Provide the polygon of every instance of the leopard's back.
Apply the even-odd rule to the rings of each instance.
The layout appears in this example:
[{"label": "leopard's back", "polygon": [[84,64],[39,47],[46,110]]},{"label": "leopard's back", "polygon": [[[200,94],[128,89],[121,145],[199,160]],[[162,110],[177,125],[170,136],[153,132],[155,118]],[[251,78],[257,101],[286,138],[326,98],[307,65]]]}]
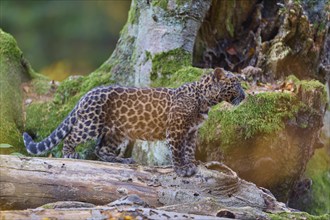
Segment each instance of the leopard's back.
[{"label": "leopard's back", "polygon": [[164,88],[128,88],[118,87],[112,89],[109,92],[107,102],[104,109],[106,113],[106,126],[118,129],[124,133],[129,138],[133,140],[139,139],[142,140],[158,140],[165,139],[168,113],[171,105],[173,90]]}]

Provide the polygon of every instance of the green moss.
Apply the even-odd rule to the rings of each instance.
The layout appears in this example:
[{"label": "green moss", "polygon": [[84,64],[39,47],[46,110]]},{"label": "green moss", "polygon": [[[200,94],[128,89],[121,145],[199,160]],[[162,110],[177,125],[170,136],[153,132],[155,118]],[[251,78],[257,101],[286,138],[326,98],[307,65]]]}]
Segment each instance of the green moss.
[{"label": "green moss", "polygon": [[136,6],[136,0],[133,0],[130,10],[129,9],[128,19],[127,23],[130,24],[134,24],[138,23],[138,19],[140,15],[140,11]]},{"label": "green moss", "polygon": [[[14,152],[18,152],[23,153],[24,151],[23,145],[23,141],[21,137],[21,133],[20,129],[17,128],[16,124],[11,121],[5,120],[2,115],[0,118],[0,144],[9,144],[13,146],[12,148],[5,148],[7,149],[0,148],[0,154],[9,154]],[[1,109],[0,109],[1,112],[3,110]]]},{"label": "green moss", "polygon": [[327,101],[327,94],[325,85],[320,82],[317,80],[299,80],[296,76],[292,75],[291,75],[286,78],[286,81],[292,81],[297,87],[301,86],[302,89],[306,92],[313,92],[317,90],[321,92],[322,93],[321,96],[322,102],[326,103]]},{"label": "green moss", "polygon": [[328,220],[330,217],[329,213],[321,216],[314,216],[304,212],[290,212],[292,213],[286,212],[280,212],[282,213],[270,214],[269,212],[268,216],[273,220],[307,220],[305,219],[312,220]]},{"label": "green moss", "polygon": [[27,119],[25,129],[29,134],[34,134],[36,141],[39,141],[46,137],[59,125],[69,112],[64,109],[66,108],[59,108],[59,106],[51,102],[49,103],[33,103],[27,107],[26,112]]},{"label": "green moss", "polygon": [[186,66],[190,66],[192,62],[192,58],[191,54],[183,49],[179,48],[176,49],[154,55],[152,59],[152,63],[151,80],[153,81],[159,78],[162,78],[166,79],[170,77],[168,76],[174,73],[179,69]]},{"label": "green moss", "polygon": [[29,79],[32,70],[26,60],[22,57],[22,53],[18,47],[16,41],[10,34],[6,33],[0,29],[0,95],[0,143],[12,144],[13,148],[7,149],[6,152],[2,151],[0,153],[23,152],[23,142],[21,136],[21,132],[23,127],[22,112],[22,95],[20,89],[20,84],[24,81]]},{"label": "green moss", "polygon": [[168,87],[175,88],[180,86],[184,84],[184,83],[198,81],[201,76],[201,75],[205,74],[208,70],[204,70],[199,68],[191,67],[183,67],[171,75],[171,76],[170,80],[164,77],[156,79],[152,84],[153,87]]},{"label": "green moss", "polygon": [[84,77],[80,77],[76,79],[68,79],[62,82],[58,88],[56,93],[54,97],[54,102],[57,104],[63,104],[65,103],[75,95],[80,93],[81,88],[80,87],[81,83],[82,84]]},{"label": "green moss", "polygon": [[299,85],[301,86],[304,91],[309,91],[313,92],[317,90],[321,92],[322,93],[321,98],[322,98],[322,102],[326,103],[327,101],[327,95],[325,85],[316,80],[312,80],[306,81],[308,80],[302,80]]},{"label": "green moss", "polygon": [[152,58],[152,56],[150,52],[146,50],[145,52],[146,54],[146,60],[151,60]]},{"label": "green moss", "polygon": [[301,82],[298,84],[302,86],[303,90],[308,91],[313,91],[317,89],[319,89],[324,90],[325,93],[325,87],[323,84],[316,80],[311,80],[309,81],[305,80],[301,80],[303,81],[299,81]]},{"label": "green moss", "polygon": [[2,29],[0,29],[0,53],[2,57],[2,58],[6,57],[14,60],[18,62],[20,62],[20,61],[22,54],[21,50],[18,47],[15,39],[9,34],[2,31]]},{"label": "green moss", "polygon": [[297,102],[291,94],[287,93],[267,92],[269,93],[261,93],[254,96],[248,96],[245,102],[240,105],[229,110],[222,109],[218,110],[216,107],[211,110],[209,114],[209,118],[200,130],[200,134],[202,139],[207,142],[211,142],[219,138],[219,130],[221,130],[221,144],[224,149],[230,144],[232,144],[239,140],[242,140],[250,138],[259,133],[272,133],[281,130],[284,126],[283,118],[292,117],[298,108],[296,106]]},{"label": "green moss", "polygon": [[80,92],[86,93],[87,92],[93,88],[103,85],[108,85],[113,83],[115,82],[110,79],[111,75],[112,74],[108,73],[102,74],[97,72],[93,72],[87,77],[83,81]]},{"label": "green moss", "polygon": [[39,95],[43,95],[48,93],[50,90],[51,86],[49,82],[49,80],[41,78],[36,78],[32,80],[32,84],[34,92]]},{"label": "green moss", "polygon": [[306,173],[307,176],[312,179],[313,183],[312,188],[312,193],[311,200],[306,206],[305,212],[306,211],[314,215],[318,215],[326,213],[330,213],[330,202],[329,198],[330,192],[330,157],[328,153],[328,149],[326,148],[316,150],[314,155],[309,162],[307,166]]},{"label": "green moss", "polygon": [[167,10],[168,0],[154,0],[151,2],[152,6],[157,7],[159,7],[163,9],[163,10]]}]

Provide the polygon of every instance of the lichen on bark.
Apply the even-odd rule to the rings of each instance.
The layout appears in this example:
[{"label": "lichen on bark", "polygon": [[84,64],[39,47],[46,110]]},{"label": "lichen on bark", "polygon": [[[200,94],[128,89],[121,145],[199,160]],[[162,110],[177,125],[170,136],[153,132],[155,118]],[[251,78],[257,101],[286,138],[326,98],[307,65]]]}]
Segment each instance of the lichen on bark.
[{"label": "lichen on bark", "polygon": [[[175,52],[181,57],[175,57],[180,65],[186,64],[186,61],[191,64],[194,40],[201,22],[211,3],[210,1],[204,1],[200,0],[194,1],[191,0],[187,1],[165,0],[153,1],[133,0],[129,14],[129,18],[127,23],[123,29],[115,50],[109,59],[100,67],[99,71],[104,72],[111,72],[114,80],[118,83],[125,85],[146,86],[150,85],[151,81],[150,77],[154,78],[160,72],[159,58]],[[173,65],[169,72],[173,72]],[[180,64],[180,58],[184,58]]]}]

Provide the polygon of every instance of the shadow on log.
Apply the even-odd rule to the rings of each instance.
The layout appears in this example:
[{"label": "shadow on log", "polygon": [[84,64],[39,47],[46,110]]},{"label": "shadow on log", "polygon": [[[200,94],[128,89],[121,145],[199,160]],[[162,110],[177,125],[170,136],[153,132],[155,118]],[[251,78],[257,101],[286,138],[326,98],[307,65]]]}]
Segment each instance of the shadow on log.
[{"label": "shadow on log", "polygon": [[134,195],[146,203],[148,207],[160,208],[165,211],[214,216],[229,213],[239,216],[264,216],[266,212],[289,211],[283,203],[277,202],[273,195],[266,189],[259,188],[254,184],[240,179],[235,172],[223,164],[212,162],[199,166],[197,174],[191,178],[177,176],[171,167],[146,167],[135,165],[116,164],[103,162],[66,159],[19,157],[4,155],[0,155],[1,190],[0,197],[0,205],[2,210],[35,208],[45,204],[60,201],[77,201],[91,203],[97,205],[104,205],[129,195]]}]

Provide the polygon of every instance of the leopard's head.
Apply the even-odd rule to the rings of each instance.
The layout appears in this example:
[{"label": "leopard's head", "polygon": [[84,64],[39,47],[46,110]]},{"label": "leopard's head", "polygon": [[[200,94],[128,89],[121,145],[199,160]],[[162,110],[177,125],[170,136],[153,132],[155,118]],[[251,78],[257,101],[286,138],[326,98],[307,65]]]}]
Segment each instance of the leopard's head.
[{"label": "leopard's head", "polygon": [[243,89],[240,83],[240,78],[232,73],[228,72],[221,68],[215,68],[213,72],[209,75],[208,75],[203,79],[202,77],[201,81],[203,86],[203,90],[207,90],[204,92],[206,98],[210,105],[214,105],[219,103],[223,101],[226,101],[234,105],[238,105],[241,101],[245,99],[245,94]]}]

